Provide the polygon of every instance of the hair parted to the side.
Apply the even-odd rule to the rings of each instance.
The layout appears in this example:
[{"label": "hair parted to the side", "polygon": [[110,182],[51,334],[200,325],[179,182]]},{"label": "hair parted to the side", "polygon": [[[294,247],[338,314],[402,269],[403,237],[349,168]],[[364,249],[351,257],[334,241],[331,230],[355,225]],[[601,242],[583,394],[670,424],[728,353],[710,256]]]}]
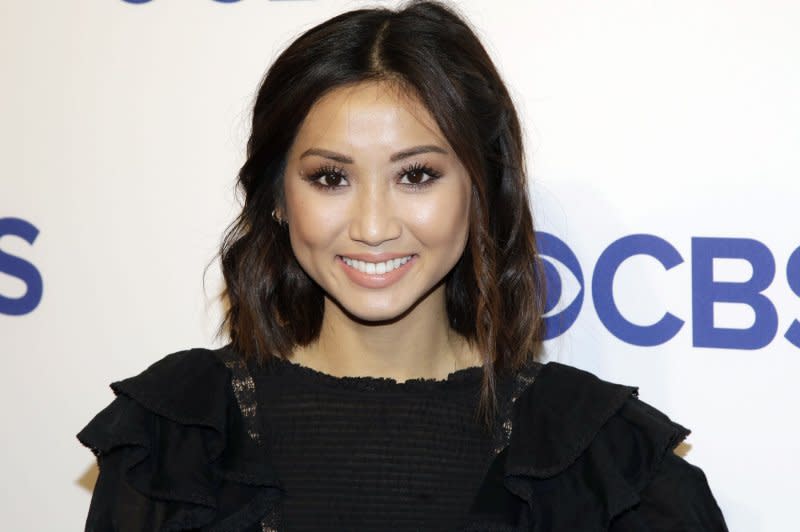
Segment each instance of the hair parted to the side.
[{"label": "hair parted to the side", "polygon": [[397,10],[383,8],[351,10],[326,21],[300,35],[269,68],[256,97],[246,160],[239,173],[237,183],[244,200],[242,212],[228,228],[219,252],[226,286],[222,294],[229,304],[219,332],[227,331],[234,347],[245,356],[263,360],[270,356],[288,357],[296,345],[305,345],[318,338],[323,318],[324,291],[301,269],[292,252],[287,227],[272,219],[272,209],[284,210],[283,177],[285,157],[304,118],[317,99],[334,88],[365,81],[392,81],[424,103],[471,177],[472,192],[468,242],[462,256],[446,279],[446,304],[450,326],[481,351],[483,358],[483,384],[478,414],[489,425],[496,414],[495,377],[500,370],[512,371],[537,357],[542,343],[545,290],[543,269],[537,250],[528,193],[521,129],[513,102],[490,57],[469,25],[449,7],[438,2],[414,1]]}]

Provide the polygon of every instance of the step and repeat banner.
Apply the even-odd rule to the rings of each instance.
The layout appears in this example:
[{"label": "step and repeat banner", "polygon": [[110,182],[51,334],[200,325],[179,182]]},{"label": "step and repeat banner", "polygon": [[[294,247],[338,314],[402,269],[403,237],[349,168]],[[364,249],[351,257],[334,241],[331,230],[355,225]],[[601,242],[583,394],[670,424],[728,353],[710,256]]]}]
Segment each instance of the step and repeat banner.
[{"label": "step and repeat banner", "polygon": [[[799,437],[800,305],[800,4],[792,0],[592,1],[464,1],[452,3],[473,22],[507,81],[524,120],[535,218],[549,281],[547,357],[592,371],[605,379],[639,386],[641,397],[694,431],[679,452],[704,470],[733,531],[793,531]],[[107,384],[137,373],[167,353],[193,346],[218,346],[226,341],[214,335],[221,316],[219,267],[213,258],[224,230],[239,208],[233,182],[244,157],[251,107],[258,84],[271,61],[298,33],[335,14],[364,5],[395,3],[319,0],[29,0],[0,6],[0,300],[1,400],[6,444],[2,464],[8,490],[1,503],[7,530],[82,530],[96,473],[93,456],[73,436],[114,397]]]}]

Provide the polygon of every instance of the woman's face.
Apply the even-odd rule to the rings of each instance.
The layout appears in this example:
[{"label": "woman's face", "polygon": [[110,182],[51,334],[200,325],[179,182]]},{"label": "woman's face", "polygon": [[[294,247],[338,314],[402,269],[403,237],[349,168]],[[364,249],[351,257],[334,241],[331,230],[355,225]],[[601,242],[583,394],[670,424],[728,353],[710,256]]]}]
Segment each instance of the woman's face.
[{"label": "woman's face", "polygon": [[332,299],[357,318],[368,321],[389,320],[399,316],[423,298],[435,294],[444,300],[443,284],[436,286],[458,261],[466,245],[471,187],[469,176],[424,105],[387,83],[366,82],[333,90],[314,104],[301,126],[289,152],[284,180],[286,212],[292,248],[301,267]]}]

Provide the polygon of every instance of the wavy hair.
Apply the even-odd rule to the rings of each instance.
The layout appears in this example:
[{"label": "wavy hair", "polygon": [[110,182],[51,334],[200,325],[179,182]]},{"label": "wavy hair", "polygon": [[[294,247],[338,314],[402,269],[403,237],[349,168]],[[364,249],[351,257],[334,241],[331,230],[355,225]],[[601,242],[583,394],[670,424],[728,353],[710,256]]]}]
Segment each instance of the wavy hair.
[{"label": "wavy hair", "polygon": [[284,210],[283,174],[285,159],[297,131],[313,104],[334,88],[366,81],[393,81],[424,103],[470,176],[472,188],[468,241],[462,256],[446,278],[446,305],[449,325],[482,353],[483,378],[478,416],[490,425],[496,413],[495,381],[499,371],[517,369],[538,357],[542,341],[545,292],[543,268],[537,250],[529,201],[521,129],[513,102],[496,68],[474,31],[453,9],[439,2],[414,1],[397,10],[382,8],[354,10],[338,15],[306,31],[284,50],[267,71],[255,100],[246,160],[238,175],[237,186],[244,198],[242,211],[226,230],[219,252],[225,284],[222,296],[228,303],[218,334],[226,330],[234,347],[247,358],[287,357],[297,345],[305,345],[318,338],[323,318],[324,291],[302,270],[292,252],[287,228],[273,221],[272,209]]}]

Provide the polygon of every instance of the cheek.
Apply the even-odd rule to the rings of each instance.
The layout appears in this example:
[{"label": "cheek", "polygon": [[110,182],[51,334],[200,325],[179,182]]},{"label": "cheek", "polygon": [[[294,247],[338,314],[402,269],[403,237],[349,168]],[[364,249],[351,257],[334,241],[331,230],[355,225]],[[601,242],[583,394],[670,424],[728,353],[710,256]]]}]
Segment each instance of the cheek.
[{"label": "cheek", "polygon": [[309,255],[320,248],[325,248],[331,241],[336,232],[341,220],[341,214],[330,201],[321,195],[309,190],[302,190],[302,184],[286,187],[286,205],[289,216],[289,229],[291,246],[299,260]]},{"label": "cheek", "polygon": [[427,201],[410,211],[414,213],[412,217],[416,233],[421,241],[430,245],[445,248],[452,248],[453,252],[460,256],[460,252],[463,248],[468,230],[469,210],[468,193],[460,186],[456,189],[450,188],[437,197],[435,201]]}]

